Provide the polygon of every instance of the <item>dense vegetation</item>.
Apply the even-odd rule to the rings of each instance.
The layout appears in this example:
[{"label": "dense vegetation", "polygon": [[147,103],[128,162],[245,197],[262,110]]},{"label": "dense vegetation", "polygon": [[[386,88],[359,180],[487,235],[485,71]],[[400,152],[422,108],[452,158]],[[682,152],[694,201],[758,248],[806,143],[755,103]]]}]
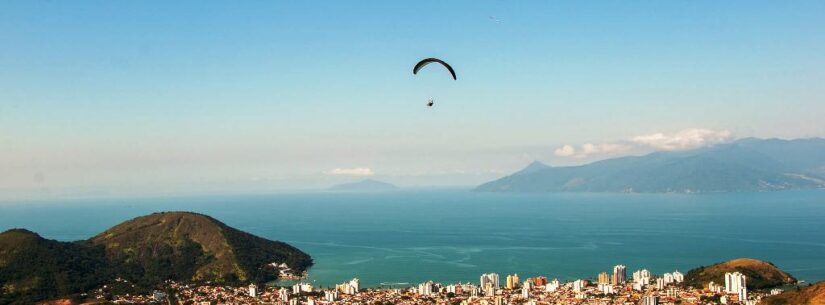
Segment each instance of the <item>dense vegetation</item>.
[{"label": "dense vegetation", "polygon": [[727,272],[739,272],[743,274],[747,277],[747,287],[750,289],[765,289],[789,284],[796,283],[796,279],[788,273],[780,270],[771,263],[754,259],[740,258],[721,263],[718,263],[707,267],[703,266],[690,270],[685,276],[685,284],[691,286],[698,288],[706,287],[711,281],[724,286],[724,274]]},{"label": "dense vegetation", "polygon": [[778,295],[765,298],[760,302],[760,305],[825,305],[825,281],[810,285],[810,286],[784,292]]},{"label": "dense vegetation", "polygon": [[314,263],[308,255],[296,248],[288,244],[278,241],[271,241],[228,227],[226,228],[225,234],[232,248],[236,250],[234,254],[241,268],[247,272],[250,276],[249,280],[256,282],[267,282],[278,278],[278,272],[275,268],[261,267],[272,262],[281,262],[285,263],[294,270],[302,271],[308,269]]},{"label": "dense vegetation", "polygon": [[60,296],[65,296],[75,293],[88,290],[94,287],[107,277],[102,247],[90,247],[75,243],[67,243],[44,239],[35,233],[20,229],[13,229],[0,234],[0,283],[2,283],[2,292],[0,296],[0,304],[30,304],[35,301]]},{"label": "dense vegetation", "polygon": [[25,230],[15,229],[0,234],[0,281],[3,285],[0,304],[26,304],[35,301],[87,291],[104,283],[110,283],[116,278],[123,278],[134,284],[136,291],[148,291],[167,279],[179,281],[211,281],[233,284],[270,281],[277,278],[279,270],[265,266],[273,262],[285,263],[298,273],[312,266],[312,259],[305,253],[285,243],[265,239],[234,229],[208,216],[184,212],[171,212],[154,214],[136,218],[118,225],[86,241],[72,242],[62,242],[44,239],[36,234]]}]

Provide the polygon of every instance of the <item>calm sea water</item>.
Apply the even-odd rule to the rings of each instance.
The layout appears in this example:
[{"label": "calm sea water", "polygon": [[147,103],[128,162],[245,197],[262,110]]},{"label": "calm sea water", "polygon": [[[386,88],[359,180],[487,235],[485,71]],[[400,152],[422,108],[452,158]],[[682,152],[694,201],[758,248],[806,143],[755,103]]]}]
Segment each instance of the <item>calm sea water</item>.
[{"label": "calm sea water", "polygon": [[286,241],[311,254],[317,263],[310,272],[310,280],[321,286],[332,285],[358,276],[368,287],[384,282],[418,282],[429,280],[445,282],[476,281],[482,272],[517,273],[522,276],[544,275],[561,279],[591,278],[617,264],[626,264],[629,271],[645,268],[657,273],[688,269],[738,257],[752,257],[770,261],[801,279],[811,282],[825,279],[825,191],[693,195],[657,194],[503,194],[475,193],[464,190],[436,191],[409,191],[382,193],[315,193],[142,199],[112,199],[0,203],[0,230],[17,227],[29,228],[48,238],[63,240],[86,239],[117,223],[155,211],[187,210],[208,214],[234,227],[268,238]]}]

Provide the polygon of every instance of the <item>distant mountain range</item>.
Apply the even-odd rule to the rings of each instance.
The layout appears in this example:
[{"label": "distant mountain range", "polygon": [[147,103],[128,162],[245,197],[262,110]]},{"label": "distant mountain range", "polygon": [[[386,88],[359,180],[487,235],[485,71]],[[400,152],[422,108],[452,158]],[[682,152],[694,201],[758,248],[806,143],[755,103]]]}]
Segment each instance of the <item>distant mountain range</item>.
[{"label": "distant mountain range", "polygon": [[229,284],[272,281],[278,278],[282,268],[279,264],[285,264],[298,274],[311,266],[313,262],[310,256],[298,249],[282,242],[269,240],[234,229],[209,216],[187,212],[165,212],[139,217],[117,225],[90,239],[76,242],[64,242],[46,239],[33,232],[22,229],[15,229],[0,233],[0,283],[4,283],[0,295],[0,304],[30,304],[40,300],[84,292],[104,284],[111,284],[119,277],[136,285],[137,289],[150,289],[166,280],[185,281],[210,281]]},{"label": "distant mountain range", "polygon": [[509,176],[480,185],[474,190],[489,192],[631,192],[654,193],[672,192],[683,193],[769,191],[797,189],[810,189],[825,188],[825,139],[820,138],[787,140],[746,138],[727,144],[687,151],[669,152],[657,152],[642,156],[623,157],[599,161],[579,166],[553,167],[535,161],[524,169]]},{"label": "distant mountain range", "polygon": [[342,191],[365,192],[390,191],[399,189],[398,187],[392,184],[380,181],[370,179],[366,179],[358,182],[341,184],[333,186],[328,190],[335,191]]}]

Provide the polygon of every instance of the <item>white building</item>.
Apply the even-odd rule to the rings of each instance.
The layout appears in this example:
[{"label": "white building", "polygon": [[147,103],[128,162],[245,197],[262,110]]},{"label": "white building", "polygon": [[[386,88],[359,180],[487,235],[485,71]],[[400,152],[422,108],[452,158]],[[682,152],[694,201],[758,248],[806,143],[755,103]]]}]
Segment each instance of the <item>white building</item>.
[{"label": "white building", "polygon": [[665,273],[663,276],[664,284],[667,285],[675,282],[673,275],[671,274],[673,273]]},{"label": "white building", "polygon": [[581,292],[583,291],[585,286],[586,286],[586,281],[584,280],[579,279],[573,282],[573,291],[576,292]]},{"label": "white building", "polygon": [[725,273],[725,292],[728,293],[738,294],[742,288],[746,287],[746,276],[738,272],[731,273]]},{"label": "white building", "polygon": [[633,272],[632,276],[633,280],[633,289],[637,291],[643,291],[646,286],[650,285],[651,279],[652,279],[652,275],[647,269],[637,270],[637,271]]},{"label": "white building", "polygon": [[598,290],[602,292],[604,294],[614,294],[615,292],[614,290],[614,286],[609,284],[598,284]]},{"label": "white building", "polygon": [[484,288],[487,287],[488,282],[493,288],[498,289],[500,284],[499,281],[499,275],[496,273],[490,273],[486,274],[482,274],[480,278],[480,287]]},{"label": "white building", "polygon": [[626,282],[627,277],[626,276],[626,266],[622,265],[615,265],[613,269],[612,284],[616,285],[620,285]]},{"label": "white building", "polygon": [[719,293],[722,292],[724,287],[715,283],[716,282],[711,281],[708,285],[708,290],[715,293]]},{"label": "white building", "polygon": [[278,292],[279,300],[285,303],[289,301],[289,290],[283,287],[278,290]]},{"label": "white building", "polygon": [[659,298],[658,296],[648,295],[647,297],[646,295],[643,299],[642,305],[659,305]]},{"label": "white building", "polygon": [[529,288],[525,286],[526,287],[522,287],[521,295],[522,299],[528,299],[529,297]]},{"label": "white building", "polygon": [[491,297],[495,295],[496,289],[492,284],[493,283],[487,283],[485,287],[483,289],[484,295],[488,297]]},{"label": "white building", "polygon": [[313,288],[312,284],[306,283],[299,283],[292,286],[292,290],[293,294],[299,294],[303,292],[312,292]]},{"label": "white building", "polygon": [[338,284],[337,284],[335,289],[344,294],[346,294],[353,295],[358,293],[360,289],[360,283],[359,279],[355,278],[346,283]]},{"label": "white building", "polygon": [[636,283],[643,283],[643,285],[649,285],[652,275],[648,270],[644,269],[640,270],[638,270],[633,273],[633,281]]},{"label": "white building", "polygon": [[684,282],[684,276],[682,273],[677,270],[672,273],[674,280],[676,283],[680,283]]},{"label": "white building", "polygon": [[254,284],[250,284],[248,287],[248,292],[249,296],[253,298],[257,297],[257,286]]},{"label": "white building", "polygon": [[339,296],[337,290],[326,290],[324,291],[325,295],[325,301],[329,302],[333,302],[337,300]]},{"label": "white building", "polygon": [[560,287],[560,281],[559,283],[558,279],[553,279],[552,281],[548,283],[545,287],[545,290],[548,292],[553,292],[559,289]]},{"label": "white building", "polygon": [[418,285],[417,293],[420,295],[425,296],[430,296],[434,294],[433,292],[434,284],[432,281],[427,281],[429,282],[422,283]]}]

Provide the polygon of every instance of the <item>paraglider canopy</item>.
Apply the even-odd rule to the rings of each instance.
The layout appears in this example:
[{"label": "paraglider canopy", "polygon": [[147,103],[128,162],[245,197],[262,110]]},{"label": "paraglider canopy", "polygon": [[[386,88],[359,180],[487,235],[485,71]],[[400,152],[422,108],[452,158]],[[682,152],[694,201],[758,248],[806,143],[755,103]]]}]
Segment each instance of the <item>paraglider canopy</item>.
[{"label": "paraglider canopy", "polygon": [[443,61],[439,59],[435,58],[427,58],[420,61],[415,65],[413,70],[413,74],[417,74],[420,69],[427,65],[431,63],[436,63],[440,64],[446,68],[450,73],[453,79],[456,80],[456,74],[452,67],[450,65]]}]

